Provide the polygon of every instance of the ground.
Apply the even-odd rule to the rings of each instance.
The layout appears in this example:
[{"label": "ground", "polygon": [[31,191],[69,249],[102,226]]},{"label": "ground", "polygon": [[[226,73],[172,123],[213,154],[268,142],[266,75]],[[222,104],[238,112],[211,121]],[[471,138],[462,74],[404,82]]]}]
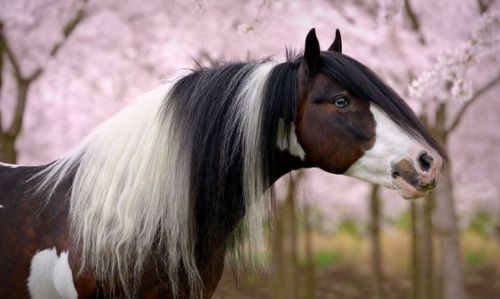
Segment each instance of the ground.
[{"label": "ground", "polygon": [[[372,279],[369,273],[364,273],[346,265],[338,266],[333,265],[317,271],[317,289],[316,294],[318,299],[366,299],[368,294],[372,294]],[[222,279],[219,285],[214,299],[233,299],[237,298],[246,299],[273,299],[273,294],[271,282],[273,278],[273,274],[264,274],[252,277],[242,277],[237,285],[231,270],[225,271]],[[466,279],[466,285],[471,299],[500,298],[500,271],[490,266],[483,265],[481,266],[474,266],[468,269]],[[411,285],[409,277],[403,277],[389,276],[386,284],[387,298],[394,299],[406,299],[411,298]]]},{"label": "ground", "polygon": [[[369,238],[352,230],[347,230],[333,235],[326,235],[317,233],[313,235],[314,258],[313,263],[316,274],[316,299],[369,299],[373,293],[373,281],[371,267],[371,255]],[[464,259],[464,264],[466,287],[471,299],[490,299],[500,298],[500,241],[486,235],[468,231],[462,233],[461,241]],[[387,295],[386,299],[406,299],[411,298],[412,287],[411,280],[411,253],[410,236],[406,230],[398,229],[390,229],[384,231],[382,235],[382,256],[385,281],[384,285]],[[238,271],[239,278],[237,283],[232,269],[228,266],[225,270],[223,276],[213,299],[257,298],[268,299],[276,299],[274,284],[277,280],[278,274],[271,271],[269,266],[259,273]],[[298,261],[298,284],[299,293],[304,291],[305,265],[304,267],[302,244],[304,240],[299,235]],[[438,269],[438,256],[435,251],[436,258],[434,268]],[[434,284],[439,288],[439,281],[437,277]],[[303,294],[295,299],[308,298]],[[435,247],[440,242],[434,240]]]}]

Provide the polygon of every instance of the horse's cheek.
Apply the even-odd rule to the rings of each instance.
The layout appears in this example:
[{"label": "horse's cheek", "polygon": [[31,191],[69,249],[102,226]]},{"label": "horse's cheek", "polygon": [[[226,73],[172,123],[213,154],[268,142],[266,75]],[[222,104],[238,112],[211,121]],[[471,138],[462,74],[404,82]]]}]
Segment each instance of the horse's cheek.
[{"label": "horse's cheek", "polygon": [[297,130],[297,137],[299,142],[307,154],[309,159],[315,166],[329,172],[336,173],[342,172],[345,167],[342,162],[342,154],[345,150],[343,145],[347,143],[344,137],[339,134],[339,127],[335,115],[330,111],[321,109],[321,106],[308,105],[303,109]]},{"label": "horse's cheek", "polygon": [[[307,154],[310,160],[316,164],[320,164],[322,160],[324,160],[325,151],[327,151],[328,139],[325,135],[325,128],[321,124],[325,122],[321,112],[310,104],[306,104],[301,110],[299,114],[300,119],[297,128],[297,137],[299,142]],[[314,165],[319,167],[321,165]]]}]

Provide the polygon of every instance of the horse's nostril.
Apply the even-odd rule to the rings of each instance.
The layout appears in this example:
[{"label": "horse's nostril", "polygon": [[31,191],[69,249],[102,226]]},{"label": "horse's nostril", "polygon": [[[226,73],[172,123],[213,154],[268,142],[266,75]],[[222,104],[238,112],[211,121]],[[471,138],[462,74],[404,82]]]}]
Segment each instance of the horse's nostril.
[{"label": "horse's nostril", "polygon": [[429,170],[433,164],[434,160],[435,159],[426,152],[427,151],[423,151],[421,152],[420,152],[417,158],[418,163],[420,167],[423,171],[429,171]]}]

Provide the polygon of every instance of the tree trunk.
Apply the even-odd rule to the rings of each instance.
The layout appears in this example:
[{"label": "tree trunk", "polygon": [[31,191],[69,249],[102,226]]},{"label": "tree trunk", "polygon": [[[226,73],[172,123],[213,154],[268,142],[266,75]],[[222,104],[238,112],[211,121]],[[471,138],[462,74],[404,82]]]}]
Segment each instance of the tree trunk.
[{"label": "tree trunk", "polygon": [[371,194],[370,199],[370,209],[371,215],[370,232],[371,246],[372,260],[373,282],[374,294],[373,298],[378,299],[382,299],[387,298],[384,289],[384,278],[382,266],[381,241],[380,231],[381,211],[381,207],[379,195],[379,185],[373,185]]},{"label": "tree trunk", "polygon": [[289,186],[288,195],[285,202],[279,207],[275,222],[273,244],[273,262],[276,275],[276,279],[274,287],[274,298],[281,299],[297,299],[299,288],[297,276],[297,232],[295,205],[295,184],[291,181]]},{"label": "tree trunk", "polygon": [[29,89],[31,85],[32,81],[19,78],[16,81],[17,87],[16,106],[11,124],[7,127],[6,131],[2,132],[0,127],[0,161],[3,162],[15,164],[17,161],[17,157],[16,140],[20,133],[22,129],[28,93]]},{"label": "tree trunk", "polygon": [[432,229],[432,202],[431,198],[426,198],[411,201],[412,245],[412,299],[429,299],[434,298],[434,279]]},{"label": "tree trunk", "polygon": [[[442,283],[441,282],[442,299],[467,299],[468,297],[464,286],[463,261],[459,237],[459,230],[458,226],[453,193],[453,187],[451,175],[451,160],[442,169],[439,181],[433,195],[435,199],[435,210],[433,219],[435,231],[439,239],[440,249],[440,257],[439,272]],[[448,135],[446,117],[448,108],[446,104],[440,104],[436,113],[436,117],[435,126],[431,129],[434,136],[444,149],[448,149]]]},{"label": "tree trunk", "polygon": [[450,171],[448,167],[441,172],[440,181],[436,188],[435,193],[436,199],[435,230],[440,240],[440,264],[441,271],[443,299],[464,299],[468,298],[464,286],[462,258],[457,219],[455,212],[455,207],[453,197],[453,189]]},{"label": "tree trunk", "polygon": [[17,162],[17,152],[15,148],[15,139],[12,138],[8,135],[0,132],[0,162],[10,163],[13,164]]},{"label": "tree trunk", "polygon": [[424,201],[422,209],[423,214],[421,220],[422,224],[421,245],[421,272],[422,294],[425,299],[434,299],[434,268],[433,264],[434,260],[433,247],[433,235],[432,214],[434,198],[433,194],[430,194]]},{"label": "tree trunk", "polygon": [[[495,216],[495,222],[494,231],[495,237],[498,243],[500,244],[500,209],[496,211]],[[496,200],[499,201],[500,199],[500,189],[497,189],[496,196]]]},{"label": "tree trunk", "polygon": [[306,299],[312,299],[316,298],[316,279],[313,257],[312,231],[310,209],[309,205],[305,205],[303,213],[304,220],[305,238],[305,262],[306,266],[305,277],[305,290],[303,298]]},{"label": "tree trunk", "polygon": [[421,252],[420,250],[419,225],[418,221],[419,217],[418,208],[415,200],[410,201],[411,223],[411,251],[412,255],[411,262],[411,280],[412,290],[411,299],[421,299],[421,271],[420,264],[421,258],[420,256]]}]

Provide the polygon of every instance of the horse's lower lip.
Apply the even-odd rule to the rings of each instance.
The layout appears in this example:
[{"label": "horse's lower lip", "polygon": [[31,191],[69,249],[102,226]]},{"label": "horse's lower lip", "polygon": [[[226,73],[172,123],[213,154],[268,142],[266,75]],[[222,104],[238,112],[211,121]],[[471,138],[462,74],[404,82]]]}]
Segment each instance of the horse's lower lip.
[{"label": "horse's lower lip", "polygon": [[426,191],[418,190],[416,187],[409,183],[401,177],[399,176],[394,176],[393,179],[393,185],[400,195],[402,197],[405,199],[413,199],[420,198],[426,196],[427,192]]}]

